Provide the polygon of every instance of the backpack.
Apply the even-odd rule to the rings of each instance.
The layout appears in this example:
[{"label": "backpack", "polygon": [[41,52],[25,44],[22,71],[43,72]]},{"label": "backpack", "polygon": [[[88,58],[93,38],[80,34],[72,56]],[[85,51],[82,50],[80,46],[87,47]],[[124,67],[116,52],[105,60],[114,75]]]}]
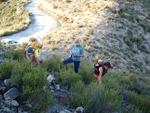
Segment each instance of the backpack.
[{"label": "backpack", "polygon": [[31,46],[34,50],[34,51],[41,47],[41,44],[38,42],[33,42],[31,45]]},{"label": "backpack", "polygon": [[107,69],[105,72],[104,63],[106,62],[102,61],[101,62],[95,63],[94,66],[94,73],[97,75],[99,75],[99,68],[102,67],[103,69],[102,77],[106,72],[107,74]]}]

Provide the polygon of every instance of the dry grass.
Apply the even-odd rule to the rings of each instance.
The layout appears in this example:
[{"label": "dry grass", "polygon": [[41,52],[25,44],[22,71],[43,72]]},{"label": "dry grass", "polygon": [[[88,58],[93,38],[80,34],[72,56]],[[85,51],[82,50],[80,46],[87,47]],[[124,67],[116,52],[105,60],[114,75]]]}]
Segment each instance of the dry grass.
[{"label": "dry grass", "polygon": [[30,22],[29,16],[32,14],[28,12],[24,9],[24,5],[30,2],[28,1],[30,0],[23,0],[25,1],[18,0],[20,1],[16,0],[11,1],[13,2],[10,1],[10,3],[8,2],[0,4],[1,5],[6,4],[6,6],[4,7],[0,7],[1,8],[0,11],[0,26],[1,24],[0,29],[1,29],[0,33],[0,36],[10,35],[19,31],[26,29],[28,25]]}]

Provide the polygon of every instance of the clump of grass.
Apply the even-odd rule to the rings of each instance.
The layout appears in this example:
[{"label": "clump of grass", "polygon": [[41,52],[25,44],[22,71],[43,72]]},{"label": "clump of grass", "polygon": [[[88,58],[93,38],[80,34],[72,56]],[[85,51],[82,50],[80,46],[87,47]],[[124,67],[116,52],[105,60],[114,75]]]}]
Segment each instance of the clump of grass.
[{"label": "clump of grass", "polygon": [[94,29],[90,27],[87,29],[87,34],[90,35],[92,35],[94,31]]},{"label": "clump of grass", "polygon": [[53,52],[54,51],[60,47],[53,45],[52,46],[51,48]]},{"label": "clump of grass", "polygon": [[10,31],[5,31],[3,35],[6,36],[10,35],[14,32]]},{"label": "clump of grass", "polygon": [[130,48],[132,45],[132,43],[128,37],[124,37],[124,41],[126,45],[127,44]]},{"label": "clump of grass", "polygon": [[59,7],[55,5],[54,4],[53,9],[57,9]]},{"label": "clump of grass", "polygon": [[123,34],[121,33],[119,33],[119,37],[123,37]]}]

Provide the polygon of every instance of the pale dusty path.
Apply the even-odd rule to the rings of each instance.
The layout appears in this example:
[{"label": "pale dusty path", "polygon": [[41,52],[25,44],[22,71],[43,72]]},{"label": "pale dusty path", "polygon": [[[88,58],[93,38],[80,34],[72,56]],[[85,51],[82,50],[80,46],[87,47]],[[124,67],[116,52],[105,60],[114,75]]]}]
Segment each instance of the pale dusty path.
[{"label": "pale dusty path", "polygon": [[38,10],[38,6],[45,0],[30,0],[31,2],[25,6],[25,9],[30,12],[32,12],[33,16],[31,18],[31,23],[27,29],[23,31],[21,31],[12,35],[8,36],[6,36],[0,37],[0,40],[5,39],[12,39],[18,41],[22,43],[22,42],[26,42],[30,39],[28,38],[34,37],[38,37],[47,33],[50,31],[51,31],[59,27],[60,26],[61,26],[59,22],[53,18],[46,14]]}]

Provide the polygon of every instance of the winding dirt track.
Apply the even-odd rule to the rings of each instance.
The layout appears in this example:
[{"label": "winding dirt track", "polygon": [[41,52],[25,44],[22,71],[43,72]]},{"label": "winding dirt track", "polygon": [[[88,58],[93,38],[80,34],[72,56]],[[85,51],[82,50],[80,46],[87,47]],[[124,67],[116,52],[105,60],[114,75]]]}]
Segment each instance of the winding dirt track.
[{"label": "winding dirt track", "polygon": [[46,14],[38,10],[38,6],[45,0],[30,0],[31,2],[25,6],[25,9],[30,12],[32,12],[33,16],[31,18],[31,23],[26,30],[22,31],[19,32],[9,36],[6,36],[0,37],[0,40],[5,39],[12,39],[20,42],[20,43],[24,42],[28,42],[29,38],[34,37],[38,37],[47,33],[50,31],[51,31],[59,27],[60,26],[61,26],[59,22],[53,18]]}]

